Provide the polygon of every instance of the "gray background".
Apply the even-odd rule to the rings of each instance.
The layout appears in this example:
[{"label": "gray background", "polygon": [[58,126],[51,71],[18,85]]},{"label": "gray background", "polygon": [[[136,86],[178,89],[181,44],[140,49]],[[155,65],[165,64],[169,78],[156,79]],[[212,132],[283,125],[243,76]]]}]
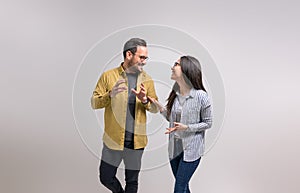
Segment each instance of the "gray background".
[{"label": "gray background", "polygon": [[[33,193],[88,192],[108,192],[98,181],[98,159],[90,153],[81,140],[74,123],[72,108],[72,90],[74,78],[79,65],[86,53],[95,43],[109,34],[122,28],[142,24],[158,24],[171,26],[186,31],[206,47],[216,63],[224,81],[226,96],[226,115],[222,133],[214,148],[206,155],[191,182],[192,192],[265,193],[287,192],[292,193],[299,192],[300,155],[297,141],[299,134],[299,91],[296,85],[299,81],[299,46],[300,40],[299,3],[295,1],[214,1],[112,1],[26,1],[2,0],[0,6],[0,52],[1,123],[0,148],[1,157],[0,172],[0,192],[18,193],[23,192]],[[141,172],[140,192],[171,192],[174,182],[169,165],[157,169]]]}]

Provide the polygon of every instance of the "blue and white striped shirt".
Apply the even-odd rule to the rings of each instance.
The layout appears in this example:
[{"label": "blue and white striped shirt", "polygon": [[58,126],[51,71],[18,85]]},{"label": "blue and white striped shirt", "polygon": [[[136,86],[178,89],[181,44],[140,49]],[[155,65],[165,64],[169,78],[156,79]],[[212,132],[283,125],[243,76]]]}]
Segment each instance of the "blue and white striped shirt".
[{"label": "blue and white striped shirt", "polygon": [[[188,127],[185,131],[176,131],[176,135],[178,135],[182,139],[184,156],[182,160],[189,162],[194,161],[200,158],[204,153],[205,139],[205,130],[210,128],[212,125],[212,109],[210,101],[208,96],[206,92],[202,90],[197,90],[193,88],[190,91],[189,96],[185,99],[185,103],[180,107],[178,96],[175,99],[171,111],[170,117],[168,117],[169,122],[169,128],[174,127],[174,123],[176,115],[176,110],[181,107],[181,114],[180,123],[187,125]],[[175,134],[174,132],[169,135],[169,145],[168,149],[169,153],[169,158],[173,160],[174,148],[174,140]],[[166,116],[166,113],[161,113],[165,116]]]}]

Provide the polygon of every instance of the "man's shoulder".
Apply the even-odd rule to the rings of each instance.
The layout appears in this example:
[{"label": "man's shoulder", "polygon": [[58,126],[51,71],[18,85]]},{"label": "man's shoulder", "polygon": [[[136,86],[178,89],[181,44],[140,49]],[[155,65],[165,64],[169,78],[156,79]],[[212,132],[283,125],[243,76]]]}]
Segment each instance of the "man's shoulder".
[{"label": "man's shoulder", "polygon": [[152,80],[152,77],[148,74],[146,73],[148,72],[142,71],[141,73],[141,77],[142,75],[144,79],[148,80]]},{"label": "man's shoulder", "polygon": [[116,68],[109,69],[103,72],[103,75],[105,76],[109,75],[108,76],[112,74],[117,74],[119,72],[120,68],[121,67],[114,67]]},{"label": "man's shoulder", "polygon": [[110,69],[107,70],[103,73],[107,73],[118,72],[120,67],[120,66]]}]

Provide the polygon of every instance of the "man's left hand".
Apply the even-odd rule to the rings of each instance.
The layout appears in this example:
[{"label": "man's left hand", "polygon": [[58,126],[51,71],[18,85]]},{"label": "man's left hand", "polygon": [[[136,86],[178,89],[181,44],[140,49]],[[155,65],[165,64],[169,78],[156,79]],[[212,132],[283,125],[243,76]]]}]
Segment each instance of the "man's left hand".
[{"label": "man's left hand", "polygon": [[141,83],[140,90],[138,93],[135,89],[131,89],[131,90],[137,97],[142,103],[146,103],[147,101],[146,90],[143,83]]}]

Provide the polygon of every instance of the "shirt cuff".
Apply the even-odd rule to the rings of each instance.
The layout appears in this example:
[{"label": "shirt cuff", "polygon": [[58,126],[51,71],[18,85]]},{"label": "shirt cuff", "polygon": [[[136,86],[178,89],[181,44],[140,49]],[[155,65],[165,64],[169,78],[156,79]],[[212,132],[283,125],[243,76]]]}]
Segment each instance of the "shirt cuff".
[{"label": "shirt cuff", "polygon": [[141,101],[142,104],[145,105],[149,103],[149,100],[147,98],[146,102],[143,102]]}]

